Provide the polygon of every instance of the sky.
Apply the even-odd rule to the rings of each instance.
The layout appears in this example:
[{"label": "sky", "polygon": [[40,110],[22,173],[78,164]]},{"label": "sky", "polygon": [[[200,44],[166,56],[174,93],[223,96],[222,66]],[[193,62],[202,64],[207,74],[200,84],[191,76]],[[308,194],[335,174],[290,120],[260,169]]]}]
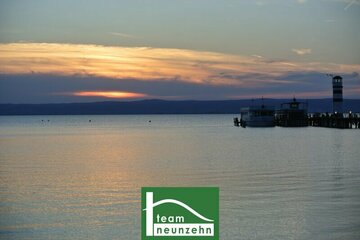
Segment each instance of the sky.
[{"label": "sky", "polygon": [[360,0],[127,0],[61,0],[0,0],[0,103],[40,103],[85,102],[112,100],[164,99],[171,100],[215,100],[257,98],[263,97],[270,98],[324,98],[332,96],[331,81],[327,74],[341,75],[344,80],[344,98],[360,98]]}]

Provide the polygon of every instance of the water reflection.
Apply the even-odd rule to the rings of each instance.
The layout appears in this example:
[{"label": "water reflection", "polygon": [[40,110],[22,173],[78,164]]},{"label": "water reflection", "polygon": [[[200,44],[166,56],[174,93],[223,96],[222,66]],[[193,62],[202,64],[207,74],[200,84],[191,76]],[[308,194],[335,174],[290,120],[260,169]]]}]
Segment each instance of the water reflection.
[{"label": "water reflection", "polygon": [[278,128],[266,129],[234,129],[231,125],[232,116],[91,116],[92,122],[88,122],[89,116],[50,116],[50,123],[41,123],[40,117],[9,117],[0,119],[0,179],[1,203],[0,236],[5,238],[62,239],[77,238],[140,239],[140,187],[145,186],[220,186],[221,239],[352,239],[360,237],[358,226],[360,219],[360,192],[358,186],[360,179],[358,157],[360,153],[358,132],[313,128],[291,129]]}]

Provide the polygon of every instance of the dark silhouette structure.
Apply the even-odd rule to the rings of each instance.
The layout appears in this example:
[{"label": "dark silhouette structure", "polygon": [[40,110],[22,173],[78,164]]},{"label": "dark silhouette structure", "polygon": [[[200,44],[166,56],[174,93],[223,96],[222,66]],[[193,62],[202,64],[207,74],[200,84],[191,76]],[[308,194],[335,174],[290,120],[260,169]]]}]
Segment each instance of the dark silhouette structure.
[{"label": "dark silhouette structure", "polygon": [[340,76],[335,76],[332,78],[333,94],[333,112],[336,113],[343,113],[343,90],[342,77]]},{"label": "dark silhouette structure", "polygon": [[331,113],[333,114],[325,113],[319,113],[309,114],[308,120],[309,122],[309,126],[320,127],[334,128],[345,129],[359,129],[360,127],[360,114],[349,112],[348,114],[338,113]]},{"label": "dark silhouette structure", "polygon": [[281,108],[277,111],[275,117],[277,126],[288,127],[303,127],[308,126],[308,119],[307,114],[308,104],[305,102],[301,102],[297,101],[295,96],[291,102],[289,102],[281,104]]}]

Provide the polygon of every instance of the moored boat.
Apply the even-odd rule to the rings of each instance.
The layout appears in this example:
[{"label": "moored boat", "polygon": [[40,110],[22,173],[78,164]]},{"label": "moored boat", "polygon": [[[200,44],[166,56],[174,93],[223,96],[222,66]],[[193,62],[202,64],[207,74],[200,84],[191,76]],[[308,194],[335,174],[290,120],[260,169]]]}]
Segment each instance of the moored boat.
[{"label": "moored boat", "polygon": [[266,106],[263,104],[259,106],[254,106],[246,107],[241,109],[241,113],[240,126],[245,127],[274,127],[275,125],[275,107],[271,106]]},{"label": "moored boat", "polygon": [[281,108],[280,109],[276,111],[276,124],[277,126],[286,127],[303,127],[308,126],[308,124],[307,107],[308,107],[306,102],[300,102],[295,99],[297,98],[293,98],[293,101],[281,104]]}]

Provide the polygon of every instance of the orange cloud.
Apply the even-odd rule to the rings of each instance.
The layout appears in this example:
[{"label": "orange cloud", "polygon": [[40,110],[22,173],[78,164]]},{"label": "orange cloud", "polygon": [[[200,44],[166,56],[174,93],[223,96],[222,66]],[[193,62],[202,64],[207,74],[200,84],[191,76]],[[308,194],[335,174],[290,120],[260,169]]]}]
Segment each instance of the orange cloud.
[{"label": "orange cloud", "polygon": [[0,44],[0,73],[7,74],[48,74],[66,76],[91,76],[115,79],[132,79],[142,81],[156,80],[161,81],[174,80],[198,84],[217,85],[229,85],[245,87],[256,87],[271,83],[290,84],[293,82],[278,79],[290,72],[305,72],[343,73],[360,72],[360,65],[311,62],[312,63],[281,61],[276,61],[262,57],[236,55],[179,49],[171,49],[140,47],[117,47],[93,45],[34,43],[11,43],[9,44]]},{"label": "orange cloud", "polygon": [[74,96],[91,97],[96,97],[115,98],[125,99],[128,98],[142,98],[147,96],[146,94],[129,92],[111,91],[81,91],[72,93],[69,94]]}]

